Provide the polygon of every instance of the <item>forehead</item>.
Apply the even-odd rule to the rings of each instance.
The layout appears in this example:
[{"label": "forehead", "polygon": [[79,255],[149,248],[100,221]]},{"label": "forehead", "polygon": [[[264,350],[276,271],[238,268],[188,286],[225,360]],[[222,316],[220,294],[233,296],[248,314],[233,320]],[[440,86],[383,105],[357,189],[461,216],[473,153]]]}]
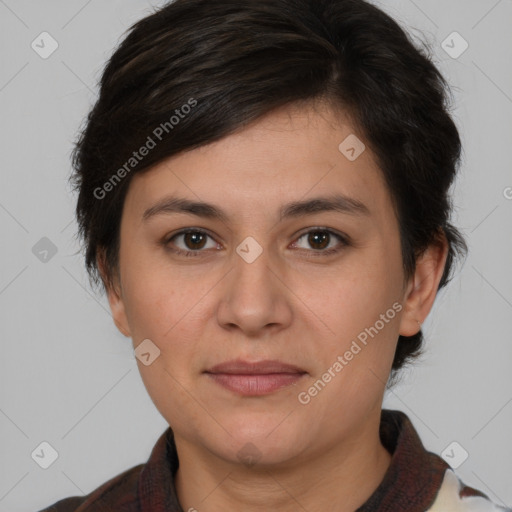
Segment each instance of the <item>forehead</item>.
[{"label": "forehead", "polygon": [[147,171],[133,176],[126,199],[127,212],[142,218],[147,210],[170,194],[196,201],[203,201],[220,206],[227,214],[253,216],[259,212],[282,215],[282,205],[304,199],[335,194],[342,194],[364,204],[373,215],[389,208],[390,202],[382,173],[365,143],[363,134],[355,132],[347,116],[323,106],[316,105],[305,107],[290,106],[272,112],[219,141],[168,158]]}]

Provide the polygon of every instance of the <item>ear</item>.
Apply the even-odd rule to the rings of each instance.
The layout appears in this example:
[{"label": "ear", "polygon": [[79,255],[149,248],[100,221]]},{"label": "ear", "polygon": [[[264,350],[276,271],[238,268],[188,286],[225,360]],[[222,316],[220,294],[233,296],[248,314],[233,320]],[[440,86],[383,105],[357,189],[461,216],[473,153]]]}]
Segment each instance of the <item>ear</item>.
[{"label": "ear", "polygon": [[421,328],[418,322],[421,324],[428,315],[433,305],[444,270],[448,253],[449,245],[443,232],[438,238],[435,243],[431,244],[423,254],[417,260],[415,273],[410,279],[407,285],[407,290],[403,301],[404,307],[404,311],[400,323],[399,334],[403,336],[411,336],[417,333]]},{"label": "ear", "polygon": [[127,337],[131,337],[131,333],[127,319],[120,281],[118,276],[110,276],[111,279],[108,278],[109,274],[107,268],[104,250],[99,248],[97,258],[97,264],[107,295],[114,322],[120,332]]}]

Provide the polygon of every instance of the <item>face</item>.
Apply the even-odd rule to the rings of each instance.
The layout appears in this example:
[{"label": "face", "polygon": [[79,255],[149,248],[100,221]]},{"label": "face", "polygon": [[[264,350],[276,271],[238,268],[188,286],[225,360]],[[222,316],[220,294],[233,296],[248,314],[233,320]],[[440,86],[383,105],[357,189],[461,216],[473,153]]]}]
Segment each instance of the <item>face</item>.
[{"label": "face", "polygon": [[[120,264],[120,288],[108,294],[115,322],[123,333],[132,337],[135,349],[145,339],[148,365],[136,360],[143,380],[153,402],[175,432],[175,438],[235,464],[253,450],[262,463],[277,464],[316,454],[362,432],[370,415],[379,413],[399,334],[412,335],[419,329],[413,319],[424,313],[413,308],[414,282],[404,283],[398,224],[385,183],[369,149],[359,154],[340,144],[351,134],[364,141],[345,118],[319,105],[309,109],[286,108],[274,112],[240,131],[217,142],[174,157],[133,178],[125,201],[121,225]],[[210,373],[215,365],[235,360],[246,362],[278,361],[285,366],[233,367]]]}]

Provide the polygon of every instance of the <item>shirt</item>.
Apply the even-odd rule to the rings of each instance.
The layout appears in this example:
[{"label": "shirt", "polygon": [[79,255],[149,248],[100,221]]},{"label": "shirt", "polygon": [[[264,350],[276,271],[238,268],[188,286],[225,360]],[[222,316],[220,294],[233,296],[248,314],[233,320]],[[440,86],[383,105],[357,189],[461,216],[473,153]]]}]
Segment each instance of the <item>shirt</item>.
[{"label": "shirt", "polygon": [[[464,484],[444,459],[433,453],[425,450],[417,433],[407,415],[400,411],[383,409],[381,413],[380,430],[380,439],[391,455],[391,462],[380,484],[368,499],[356,512],[512,512],[512,508],[504,508],[493,503],[487,495]],[[109,480],[87,495],[65,498],[39,512],[184,512],[179,503],[174,483],[174,476],[179,465],[173,432],[170,426],[159,438],[146,463],[135,466]]]}]

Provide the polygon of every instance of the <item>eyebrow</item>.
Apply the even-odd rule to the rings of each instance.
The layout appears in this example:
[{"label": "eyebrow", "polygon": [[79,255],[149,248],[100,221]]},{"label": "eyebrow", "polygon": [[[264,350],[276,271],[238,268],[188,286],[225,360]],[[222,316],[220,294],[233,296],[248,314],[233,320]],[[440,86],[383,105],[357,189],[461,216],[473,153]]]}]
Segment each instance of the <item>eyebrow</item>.
[{"label": "eyebrow", "polygon": [[[308,200],[292,202],[281,207],[280,212],[280,219],[295,218],[322,212],[333,211],[355,216],[367,216],[371,215],[370,211],[366,205],[357,199],[340,194],[336,194],[328,197],[319,197]],[[204,202],[193,201],[183,198],[171,196],[165,197],[144,212],[142,218],[145,221],[158,215],[164,214],[183,213],[195,215],[199,217],[227,222],[229,220],[229,216],[217,206]]]}]

